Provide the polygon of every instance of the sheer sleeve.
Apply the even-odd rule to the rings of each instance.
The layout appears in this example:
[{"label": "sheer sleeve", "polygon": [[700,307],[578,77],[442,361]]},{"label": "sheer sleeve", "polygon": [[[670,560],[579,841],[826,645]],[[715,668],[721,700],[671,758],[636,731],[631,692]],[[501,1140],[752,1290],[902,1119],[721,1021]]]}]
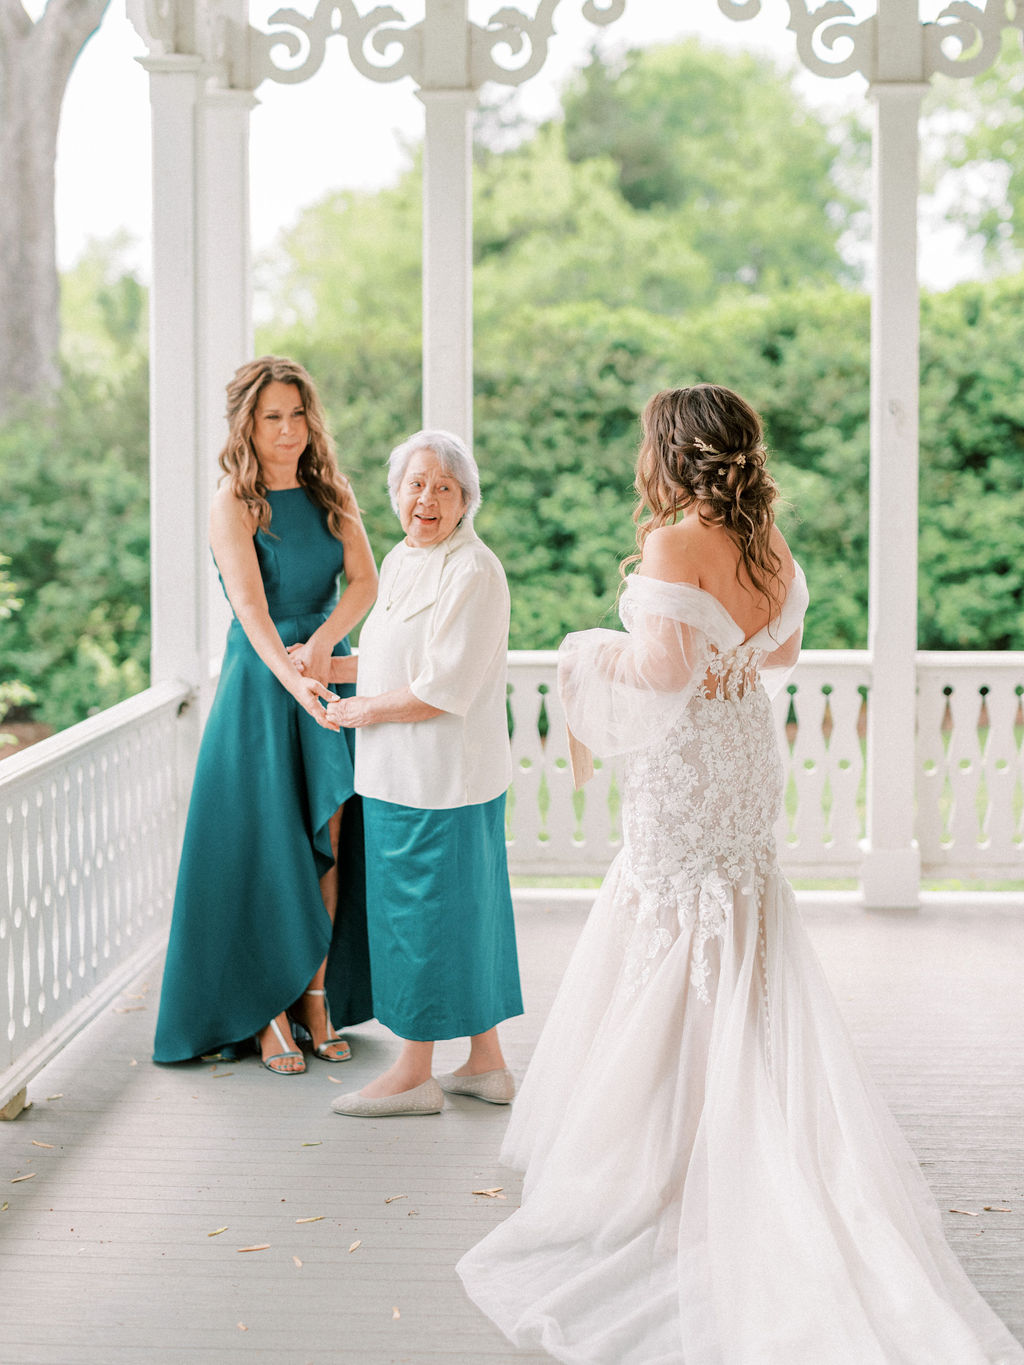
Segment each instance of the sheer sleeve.
[{"label": "sheer sleeve", "polygon": [[794,577],[787,590],[787,594],[779,619],[771,628],[772,639],[779,642],[776,647],[763,655],[759,667],[762,684],[770,697],[776,696],[788,682],[794,671],[799,657],[802,639],[804,618],[808,604],[808,591],[805,578],[800,566],[796,564]]},{"label": "sheer sleeve", "polygon": [[718,637],[733,624],[717,614],[715,601],[687,584],[673,584],[635,576],[630,579],[621,604],[626,633],[600,628],[568,635],[559,649],[559,690],[571,734],[593,752],[608,757],[646,746],[660,738],[681,712],[706,674],[711,631]]}]

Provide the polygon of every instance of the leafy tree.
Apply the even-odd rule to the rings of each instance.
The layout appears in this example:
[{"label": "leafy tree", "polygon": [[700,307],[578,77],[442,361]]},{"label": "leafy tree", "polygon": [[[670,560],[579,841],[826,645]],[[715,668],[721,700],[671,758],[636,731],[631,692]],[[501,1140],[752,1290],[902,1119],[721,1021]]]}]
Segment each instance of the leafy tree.
[{"label": "leafy tree", "polygon": [[737,282],[760,289],[776,289],[808,281],[849,277],[836,248],[845,223],[857,205],[839,186],[837,170],[841,147],[818,117],[795,94],[788,75],[764,57],[712,48],[693,41],[631,51],[617,67],[608,66],[596,51],[563,96],[567,146],[571,160],[610,157],[617,166],[619,187],[626,201],[639,210],[670,209],[687,224],[686,241],[712,265],[718,283]]},{"label": "leafy tree", "polygon": [[998,62],[970,80],[937,77],[925,102],[925,146],[929,149],[930,179],[947,182],[945,192],[952,200],[946,215],[980,240],[987,262],[996,269],[1018,269],[1024,244],[1024,65],[1021,60],[1019,35],[1006,30]]},{"label": "leafy tree", "polygon": [[621,196],[615,163],[607,157],[574,162],[567,156],[565,130],[561,124],[548,124],[528,142],[500,156],[488,156],[476,172],[474,197],[475,315],[477,330],[500,327],[506,314],[528,301],[534,308],[588,300],[611,307],[641,307],[652,312],[674,314],[710,300],[719,290],[712,261],[695,245],[694,227],[673,209],[637,210]]},{"label": "leafy tree", "polygon": [[970,283],[925,300],[922,329],[920,612],[919,645],[927,649],[1024,649],[1024,274],[984,284]]},{"label": "leafy tree", "polygon": [[[35,697],[31,689],[16,680],[0,681],[0,725],[7,719],[12,708],[25,705],[34,701]],[[0,555],[0,622],[8,619],[23,606],[23,601],[16,596],[16,587],[6,571],[10,561],[7,556]],[[0,731],[0,749],[16,742],[15,737]]]},{"label": "leafy tree", "polygon": [[[59,729],[142,689],[147,683],[149,640],[148,416],[145,309],[140,283],[119,265],[118,245],[91,250],[66,282],[68,362],[56,405],[0,428],[0,476],[5,492],[0,508],[0,534],[26,606],[15,616],[0,621],[0,680],[24,679],[37,692],[36,718]],[[88,309],[75,302],[85,296],[93,301]]]}]

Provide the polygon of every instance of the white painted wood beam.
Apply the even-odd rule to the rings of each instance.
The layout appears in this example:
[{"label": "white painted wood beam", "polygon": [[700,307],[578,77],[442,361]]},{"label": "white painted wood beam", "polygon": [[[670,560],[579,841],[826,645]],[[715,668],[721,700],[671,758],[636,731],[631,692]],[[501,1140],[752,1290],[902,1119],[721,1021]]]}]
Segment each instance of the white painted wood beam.
[{"label": "white painted wood beam", "polygon": [[867,907],[912,907],[920,901],[920,854],[915,837],[915,736],[918,545],[919,293],[917,259],[919,109],[927,85],[923,80],[923,40],[915,6],[883,1],[879,7],[875,81],[869,90],[875,107],[873,146],[873,278],[871,315],[869,633],[872,672],[867,743],[867,839],[861,884]]},{"label": "white painted wood beam", "polygon": [[427,0],[423,37],[423,61],[419,97],[425,105],[422,286],[423,290],[423,427],[449,429],[472,444],[473,426],[472,228],[472,144],[471,115],[477,99],[470,76],[470,35],[467,0]]}]

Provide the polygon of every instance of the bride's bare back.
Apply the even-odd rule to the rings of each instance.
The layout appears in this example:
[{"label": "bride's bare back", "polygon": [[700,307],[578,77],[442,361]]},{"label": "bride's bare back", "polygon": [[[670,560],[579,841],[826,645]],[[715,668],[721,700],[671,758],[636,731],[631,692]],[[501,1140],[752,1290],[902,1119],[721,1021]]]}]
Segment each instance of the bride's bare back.
[{"label": "bride's bare back", "polygon": [[[782,602],[769,602],[752,584],[735,543],[722,527],[703,524],[695,508],[681,522],[652,530],[645,539],[639,573],[659,580],[693,584],[716,598],[742,630],[746,639],[756,634],[778,614]],[[772,528],[771,547],[780,557],[780,579],[784,586],[792,580],[795,563],[787,543],[777,527]]]}]

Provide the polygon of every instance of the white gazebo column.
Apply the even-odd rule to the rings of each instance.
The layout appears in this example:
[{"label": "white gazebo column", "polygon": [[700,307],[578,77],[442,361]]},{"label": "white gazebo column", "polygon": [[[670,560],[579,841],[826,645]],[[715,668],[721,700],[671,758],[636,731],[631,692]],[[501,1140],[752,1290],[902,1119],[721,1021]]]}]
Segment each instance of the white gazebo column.
[{"label": "white gazebo column", "polygon": [[211,658],[219,649],[227,613],[207,549],[209,506],[218,471],[216,456],[224,438],[224,387],[233,372],[252,353],[248,141],[252,92],[211,85],[211,65],[199,55],[170,53],[141,60],[150,75],[153,128],[153,279],[151,293],[151,525],[152,681],[184,680],[197,693],[199,716],[204,717],[212,694]]},{"label": "white gazebo column", "polygon": [[206,543],[210,501],[220,473],[217,457],[227,435],[225,387],[238,367],[253,356],[251,247],[250,240],[249,132],[251,111],[257,101],[250,90],[213,87],[204,94],[198,109],[199,127],[197,269],[197,403],[196,513],[199,529],[197,575],[200,586],[200,714],[205,720],[217,678],[211,667],[219,658],[230,614]]},{"label": "white gazebo column", "polygon": [[469,32],[466,0],[435,0],[429,7],[430,21],[423,29],[422,85],[418,93],[426,109],[423,163],[423,427],[448,429],[473,443],[472,285],[472,144],[471,115],[477,99],[469,75]]},{"label": "white gazebo column", "polygon": [[199,446],[197,273],[198,149],[197,107],[202,96],[204,63],[198,56],[172,54],[141,59],[150,76],[153,140],[153,246],[150,300],[150,438],[152,681],[183,680],[198,689],[205,674],[206,636],[203,606],[205,575],[197,572],[205,539],[201,528],[200,481],[196,460]]},{"label": "white gazebo column", "polygon": [[870,88],[875,105],[874,155],[874,275],[871,312],[869,648],[873,657],[867,744],[867,838],[861,884],[865,903],[869,907],[914,907],[920,902],[920,855],[914,836],[916,770],[915,747],[917,610],[919,346],[919,295],[917,265],[918,125],[920,101],[928,86],[921,81],[921,33],[916,14],[904,6],[894,33],[880,23],[877,48],[879,76]]}]

